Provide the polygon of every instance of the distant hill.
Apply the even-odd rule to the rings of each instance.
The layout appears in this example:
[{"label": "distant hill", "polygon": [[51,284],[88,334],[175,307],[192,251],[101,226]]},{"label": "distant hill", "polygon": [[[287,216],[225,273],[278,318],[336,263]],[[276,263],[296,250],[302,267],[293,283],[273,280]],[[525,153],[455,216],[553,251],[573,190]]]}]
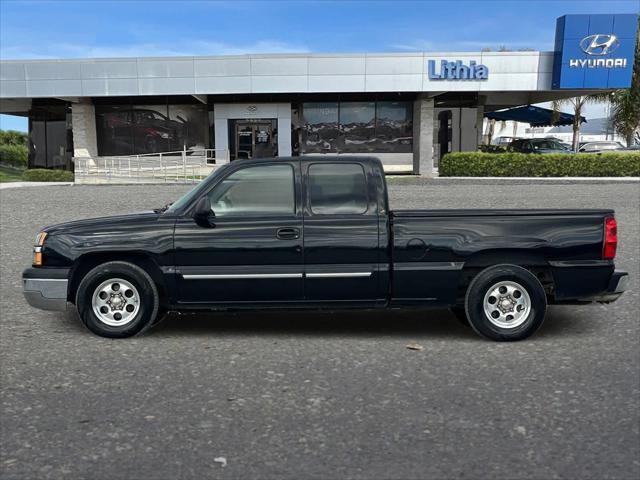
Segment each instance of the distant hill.
[{"label": "distant hill", "polygon": [[[580,129],[580,133],[586,135],[602,135],[614,133],[614,129],[607,117],[588,119],[587,122],[582,124]],[[552,134],[559,133],[572,133],[572,126],[555,126],[546,133]]]}]

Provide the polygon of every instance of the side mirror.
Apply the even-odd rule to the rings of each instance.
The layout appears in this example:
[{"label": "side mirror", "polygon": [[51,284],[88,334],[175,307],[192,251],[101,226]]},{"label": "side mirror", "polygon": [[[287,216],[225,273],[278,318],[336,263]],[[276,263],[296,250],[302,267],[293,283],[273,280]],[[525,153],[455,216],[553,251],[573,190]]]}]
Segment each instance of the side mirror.
[{"label": "side mirror", "polygon": [[194,219],[202,221],[206,221],[207,220],[214,215],[211,209],[210,201],[208,195],[205,195],[199,199],[196,204],[193,214]]}]

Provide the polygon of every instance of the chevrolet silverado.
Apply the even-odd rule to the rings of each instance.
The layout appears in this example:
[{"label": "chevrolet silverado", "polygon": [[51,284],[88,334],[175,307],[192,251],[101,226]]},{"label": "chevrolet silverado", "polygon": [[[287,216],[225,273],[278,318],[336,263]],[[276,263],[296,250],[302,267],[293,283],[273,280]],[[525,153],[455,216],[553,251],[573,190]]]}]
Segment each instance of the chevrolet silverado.
[{"label": "chevrolet silverado", "polygon": [[384,173],[379,159],[367,157],[304,157],[240,160],[225,164],[171,205],[149,212],[76,221],[47,227],[37,235],[32,266],[23,272],[24,296],[33,307],[62,311],[74,304],[81,321],[94,333],[107,337],[127,337],[138,334],[161,319],[166,312],[184,310],[401,308],[446,307],[483,337],[500,341],[526,339],[542,325],[548,305],[615,301],[625,289],[628,274],[614,269],[618,229],[613,210],[390,210]]}]

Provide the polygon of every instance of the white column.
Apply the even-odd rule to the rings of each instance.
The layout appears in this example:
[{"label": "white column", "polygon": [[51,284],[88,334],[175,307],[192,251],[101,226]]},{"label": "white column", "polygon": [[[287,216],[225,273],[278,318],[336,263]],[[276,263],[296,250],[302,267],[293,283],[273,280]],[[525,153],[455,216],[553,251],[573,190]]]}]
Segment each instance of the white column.
[{"label": "white column", "polygon": [[94,158],[98,156],[97,143],[95,109],[90,99],[82,99],[80,102],[71,104],[72,114],[72,126],[74,150],[74,157]]},{"label": "white column", "polygon": [[418,98],[414,103],[413,134],[414,132],[413,153],[413,173],[428,177],[432,177],[434,164],[433,155],[434,106],[434,100],[431,98]]},{"label": "white column", "polygon": [[290,102],[285,104],[279,104],[277,108],[278,147],[278,156],[283,157],[291,156],[292,152],[291,135],[291,106]]},{"label": "white column", "polygon": [[225,104],[214,104],[213,107],[214,123],[214,127],[216,163],[228,163],[230,159],[229,145],[228,140],[229,136],[228,131],[228,118],[226,106]]}]

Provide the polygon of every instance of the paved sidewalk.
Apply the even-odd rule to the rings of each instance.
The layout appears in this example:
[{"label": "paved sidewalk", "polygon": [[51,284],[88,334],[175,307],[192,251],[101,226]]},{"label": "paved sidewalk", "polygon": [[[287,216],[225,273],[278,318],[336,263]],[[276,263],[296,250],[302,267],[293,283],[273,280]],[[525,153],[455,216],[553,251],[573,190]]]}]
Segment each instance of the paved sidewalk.
[{"label": "paved sidewalk", "polygon": [[71,186],[75,183],[71,182],[4,182],[0,184],[0,190],[13,188],[28,187],[58,186]]}]

